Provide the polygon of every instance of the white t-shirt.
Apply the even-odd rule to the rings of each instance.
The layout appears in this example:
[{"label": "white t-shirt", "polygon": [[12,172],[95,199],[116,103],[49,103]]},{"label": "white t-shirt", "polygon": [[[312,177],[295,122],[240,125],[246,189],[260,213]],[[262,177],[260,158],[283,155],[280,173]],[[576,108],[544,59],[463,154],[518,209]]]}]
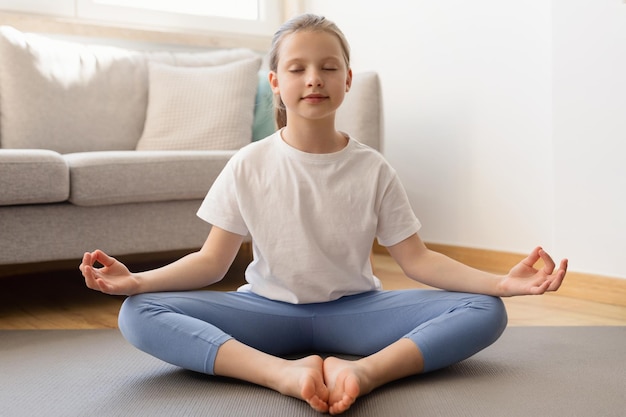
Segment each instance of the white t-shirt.
[{"label": "white t-shirt", "polygon": [[231,232],[252,237],[253,260],[246,270],[246,283],[239,291],[250,291],[265,297],[290,303],[310,303],[330,301],[348,295],[380,289],[381,283],[373,274],[369,258],[374,238],[383,246],[390,246],[400,242],[418,231],[420,226],[396,173],[379,153],[351,138],[344,149],[331,154],[313,154],[300,151],[285,143],[278,131],[267,138],[244,147],[232,157],[212,186],[197,213],[199,217],[211,224]]}]

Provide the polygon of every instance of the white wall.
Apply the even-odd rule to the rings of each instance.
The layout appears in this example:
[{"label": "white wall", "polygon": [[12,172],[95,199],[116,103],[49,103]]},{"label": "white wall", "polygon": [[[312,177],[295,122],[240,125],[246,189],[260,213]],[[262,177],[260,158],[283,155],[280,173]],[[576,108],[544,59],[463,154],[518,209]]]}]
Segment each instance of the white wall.
[{"label": "white wall", "polygon": [[557,257],[569,257],[571,270],[626,278],[626,263],[620,262],[626,249],[626,158],[622,151],[626,137],[626,7],[622,0],[528,0],[523,2],[507,0],[417,0],[413,1],[305,0],[305,10],[326,15],[340,25],[352,45],[354,71],[374,69],[382,75],[386,122],[385,155],[400,174],[414,208],[423,223],[422,238],[430,242],[524,253],[540,243]]},{"label": "white wall", "polygon": [[555,225],[555,244],[575,260],[577,268],[602,274],[626,277],[626,160],[626,4],[621,0],[553,0],[554,77],[553,81],[554,107],[553,119],[556,178],[554,196],[558,214]]}]

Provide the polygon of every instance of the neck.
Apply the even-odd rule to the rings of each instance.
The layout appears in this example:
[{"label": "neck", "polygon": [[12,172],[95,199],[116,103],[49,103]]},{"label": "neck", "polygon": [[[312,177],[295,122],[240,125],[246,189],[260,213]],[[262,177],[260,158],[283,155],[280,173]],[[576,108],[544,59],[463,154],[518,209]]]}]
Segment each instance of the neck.
[{"label": "neck", "polygon": [[348,141],[346,136],[336,130],[334,123],[321,123],[317,122],[299,123],[289,123],[281,132],[282,139],[291,146],[303,152],[320,154],[337,152],[346,147]]}]

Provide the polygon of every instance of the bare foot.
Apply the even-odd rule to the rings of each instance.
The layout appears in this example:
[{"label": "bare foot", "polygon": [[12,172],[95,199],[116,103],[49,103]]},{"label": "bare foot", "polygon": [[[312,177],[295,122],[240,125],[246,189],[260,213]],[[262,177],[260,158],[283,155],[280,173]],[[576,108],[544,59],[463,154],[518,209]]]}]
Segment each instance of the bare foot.
[{"label": "bare foot", "polygon": [[370,391],[367,387],[365,375],[363,371],[356,361],[345,360],[334,357],[327,357],[324,362],[324,377],[330,393],[328,402],[330,414],[340,414],[349,409],[356,400],[358,396],[366,394]]},{"label": "bare foot", "polygon": [[297,360],[290,361],[280,378],[279,386],[275,389],[284,395],[288,395],[305,401],[315,410],[323,413],[328,412],[329,391],[325,384],[323,371],[324,361],[320,356],[314,355]]}]

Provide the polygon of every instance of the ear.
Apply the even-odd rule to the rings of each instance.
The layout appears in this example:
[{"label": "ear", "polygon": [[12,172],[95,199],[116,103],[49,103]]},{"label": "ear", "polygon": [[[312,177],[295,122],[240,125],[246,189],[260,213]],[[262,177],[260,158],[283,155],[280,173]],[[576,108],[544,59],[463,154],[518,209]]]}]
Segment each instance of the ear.
[{"label": "ear", "polygon": [[353,76],[351,68],[349,68],[347,73],[346,84],[346,92],[349,92],[352,84],[352,78]]},{"label": "ear", "polygon": [[270,86],[272,90],[273,94],[279,94],[280,92],[277,74],[273,71],[270,71],[268,77]]}]

